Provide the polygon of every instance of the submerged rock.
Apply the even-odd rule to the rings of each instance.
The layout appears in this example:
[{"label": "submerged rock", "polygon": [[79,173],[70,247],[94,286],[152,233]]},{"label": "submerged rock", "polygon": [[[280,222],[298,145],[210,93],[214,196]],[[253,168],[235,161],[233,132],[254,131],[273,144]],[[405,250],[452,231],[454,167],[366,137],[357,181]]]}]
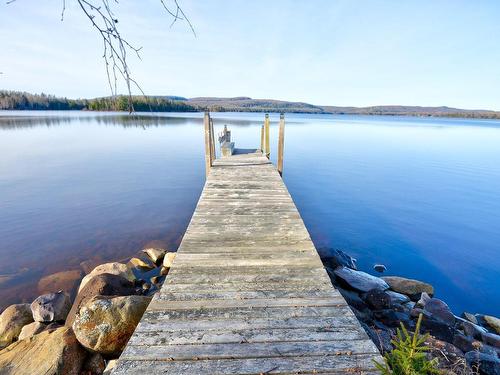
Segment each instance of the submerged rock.
[{"label": "submerged rock", "polygon": [[374,270],[380,273],[382,273],[386,271],[387,269],[385,265],[381,264],[375,264],[373,267]]},{"label": "submerged rock", "polygon": [[39,322],[43,322],[64,321],[69,313],[71,307],[70,296],[66,293],[61,291],[56,293],[50,293],[40,296],[33,301],[31,305],[31,310],[33,314],[33,319]]},{"label": "submerged rock", "polygon": [[151,270],[155,268],[155,266],[149,263],[142,260],[143,259],[135,258],[135,257],[130,259],[130,264],[132,264],[132,266],[144,271],[146,271]]},{"label": "submerged rock", "polygon": [[412,300],[418,300],[421,293],[425,292],[431,296],[434,294],[434,290],[433,286],[427,283],[417,280],[411,279],[395,276],[387,276],[382,278],[390,287],[394,291],[404,294],[408,295]]},{"label": "submerged rock", "polygon": [[81,291],[77,295],[66,320],[66,325],[71,326],[78,311],[85,303],[94,297],[99,295],[108,296],[120,296],[136,294],[134,283],[118,275],[104,273],[95,276],[90,279],[89,280]]},{"label": "submerged rock", "polygon": [[15,304],[6,308],[0,316],[0,349],[9,345],[17,339],[23,328],[26,324],[33,322],[33,316],[29,304]]},{"label": "submerged rock", "polygon": [[67,292],[71,294],[74,290],[75,291],[82,276],[82,272],[79,270],[72,270],[68,271],[64,271],[45,276],[38,282],[38,292],[42,294],[47,293],[54,292],[62,290]]},{"label": "submerged rock", "polygon": [[424,311],[433,318],[441,321],[449,325],[453,325],[455,323],[455,319],[454,315],[451,311],[447,304],[443,301],[439,299],[435,298],[431,298],[424,306]]},{"label": "submerged rock", "polygon": [[357,271],[346,267],[339,267],[334,270],[335,277],[344,285],[356,290],[363,292],[367,292],[373,289],[380,289],[384,290],[389,288],[386,282],[380,278],[371,275],[361,271]]},{"label": "submerged rock", "polygon": [[3,375],[15,375],[38,374],[54,375],[58,374],[73,375],[79,375],[84,360],[86,356],[86,352],[78,343],[71,329],[67,327],[62,327],[52,331],[45,331],[29,339],[23,340],[16,342],[0,352],[0,373]]},{"label": "submerged rock", "polygon": [[84,347],[94,352],[109,356],[115,356],[119,355],[125,346],[142,316],[149,303],[151,298],[143,296],[135,296],[113,297],[97,296],[86,303],[77,314],[73,323],[73,329],[78,340]]},{"label": "submerged rock", "polygon": [[159,248],[148,248],[146,249],[141,250],[148,255],[152,262],[156,264],[156,265],[160,265],[163,260],[165,255],[167,252],[166,250]]},{"label": "submerged rock", "polygon": [[107,263],[100,265],[96,267],[87,275],[83,278],[79,288],[78,292],[80,292],[90,279],[95,276],[106,273],[121,276],[130,281],[134,281],[135,277],[133,273],[129,267],[125,264],[116,262]]}]

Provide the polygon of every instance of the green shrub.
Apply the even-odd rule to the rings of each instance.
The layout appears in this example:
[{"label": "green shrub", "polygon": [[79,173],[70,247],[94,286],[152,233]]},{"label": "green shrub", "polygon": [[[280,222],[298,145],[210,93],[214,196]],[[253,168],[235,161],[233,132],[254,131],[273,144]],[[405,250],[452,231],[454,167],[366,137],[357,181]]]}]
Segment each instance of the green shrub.
[{"label": "green shrub", "polygon": [[428,338],[429,334],[421,335],[419,334],[422,317],[421,313],[416,324],[415,332],[411,335],[401,322],[401,328],[397,330],[397,339],[392,341],[394,348],[392,351],[385,354],[383,363],[375,362],[375,367],[385,375],[412,375],[439,374],[438,363],[438,359],[427,360],[426,353],[430,348],[424,345],[425,340]]}]

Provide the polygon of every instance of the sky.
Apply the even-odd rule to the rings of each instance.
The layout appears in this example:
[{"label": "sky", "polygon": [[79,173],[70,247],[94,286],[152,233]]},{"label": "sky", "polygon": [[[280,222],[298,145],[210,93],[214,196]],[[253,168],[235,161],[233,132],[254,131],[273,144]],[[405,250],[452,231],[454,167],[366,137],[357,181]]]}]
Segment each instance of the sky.
[{"label": "sky", "polygon": [[[177,95],[187,97],[209,96],[267,98],[306,102],[321,105],[361,106],[380,105],[397,105],[448,106],[471,109],[500,109],[500,1],[466,0],[327,0],[323,1],[247,0],[178,0],[196,30],[196,37],[185,23],[178,22],[170,28],[172,19],[162,8],[159,0],[121,0],[115,8],[122,35],[133,44],[142,48],[140,60],[130,55],[129,64],[133,75],[147,95]],[[102,54],[102,42],[74,0],[68,0],[64,19],[61,23],[61,0],[17,0],[10,4],[0,3],[0,85],[0,89],[42,92],[74,98],[110,95]]]}]

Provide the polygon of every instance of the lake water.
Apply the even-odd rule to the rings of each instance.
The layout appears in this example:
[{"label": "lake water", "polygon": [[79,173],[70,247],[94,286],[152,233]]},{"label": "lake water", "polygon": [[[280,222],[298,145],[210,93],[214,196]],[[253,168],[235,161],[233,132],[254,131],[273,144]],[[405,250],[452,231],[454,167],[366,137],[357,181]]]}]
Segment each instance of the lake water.
[{"label": "lake water", "polygon": [[[289,114],[286,119],[284,179],[300,211],[316,246],[340,248],[357,258],[360,269],[375,274],[372,268],[375,263],[384,263],[388,269],[386,273],[420,279],[434,284],[437,296],[445,299],[457,314],[465,310],[500,315],[500,121],[481,120],[313,115]],[[146,246],[161,246],[176,249],[187,226],[204,183],[204,156],[202,114],[148,114],[138,117],[108,113],[62,112],[0,112],[0,310],[11,303],[32,300],[38,293],[38,281],[42,276],[63,270],[81,270],[89,259],[96,263],[130,257]],[[231,128],[237,147],[258,147],[263,114],[214,113],[214,124],[217,132],[227,123]],[[272,115],[271,140],[276,147],[278,115]]]}]

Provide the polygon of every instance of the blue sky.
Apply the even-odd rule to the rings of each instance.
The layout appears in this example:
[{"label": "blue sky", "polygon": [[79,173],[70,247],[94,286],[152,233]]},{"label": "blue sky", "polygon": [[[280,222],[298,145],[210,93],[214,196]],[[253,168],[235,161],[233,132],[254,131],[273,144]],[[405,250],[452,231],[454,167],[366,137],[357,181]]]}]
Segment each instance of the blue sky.
[{"label": "blue sky", "polygon": [[[171,18],[162,10],[159,0],[121,0],[116,12],[123,33],[135,45],[143,47],[142,61],[130,58],[132,72],[147,94],[155,95],[208,96],[244,96],[302,101],[318,104],[363,106],[389,104],[414,105],[445,105],[466,108],[500,109],[500,1],[425,0],[383,1],[332,0],[328,1],[200,0],[179,0],[195,27],[198,37],[193,36],[186,24],[178,23],[170,29]],[[61,2],[52,0],[19,0],[9,5],[0,3],[0,88],[50,93],[71,97],[95,97],[109,94],[102,58],[101,42],[73,0],[67,0],[68,6],[64,22],[60,21]]]}]

